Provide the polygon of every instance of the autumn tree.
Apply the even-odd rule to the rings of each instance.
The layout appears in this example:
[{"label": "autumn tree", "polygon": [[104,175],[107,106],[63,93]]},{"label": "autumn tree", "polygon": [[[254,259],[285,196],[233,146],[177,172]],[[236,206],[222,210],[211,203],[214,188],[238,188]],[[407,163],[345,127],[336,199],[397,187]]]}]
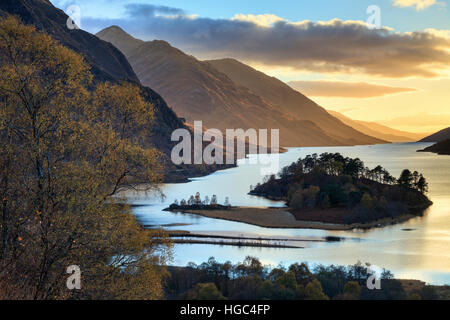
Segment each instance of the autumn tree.
[{"label": "autumn tree", "polygon": [[289,271],[294,273],[297,283],[298,283],[304,286],[311,282],[313,278],[313,275],[306,264],[304,263],[300,263],[302,264],[295,263],[297,264],[293,264],[289,267]]},{"label": "autumn tree", "polygon": [[309,300],[329,300],[329,299],[323,292],[321,284],[317,279],[314,279],[314,280],[307,284],[306,289],[305,287],[306,295],[306,299]]},{"label": "autumn tree", "polygon": [[350,281],[346,283],[344,289],[344,295],[346,299],[357,300],[360,298],[361,292],[361,288],[358,282],[356,281]]},{"label": "autumn tree", "polygon": [[183,295],[182,294],[182,298],[189,300],[226,300],[226,299],[218,289],[214,283],[198,283],[193,289],[187,292]]},{"label": "autumn tree", "polygon": [[422,300],[421,296],[418,293],[414,293],[408,296],[408,300]]},{"label": "autumn tree", "polygon": [[[161,179],[160,155],[158,151],[150,147],[146,138],[153,116],[153,108],[141,97],[139,88],[131,84],[99,84],[95,90],[89,67],[80,55],[58,43],[49,36],[37,31],[31,26],[24,26],[15,16],[0,20],[0,184],[0,196],[2,200],[0,243],[0,298],[15,299],[156,299],[162,297],[162,280],[166,274],[163,266],[168,257],[168,246],[160,244],[163,234],[142,230],[120,193],[144,184],[153,189]],[[66,287],[66,267],[77,264],[82,270],[82,291],[69,291]]]}]

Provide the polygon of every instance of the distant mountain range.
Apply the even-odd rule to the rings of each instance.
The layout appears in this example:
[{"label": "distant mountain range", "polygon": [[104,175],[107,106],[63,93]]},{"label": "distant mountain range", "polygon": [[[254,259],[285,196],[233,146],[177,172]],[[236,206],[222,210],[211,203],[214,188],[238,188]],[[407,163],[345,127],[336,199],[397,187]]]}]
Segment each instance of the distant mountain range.
[{"label": "distant mountain range", "polygon": [[410,142],[417,141],[423,138],[426,134],[406,132],[398,130],[379,124],[375,122],[371,122],[358,120],[354,120],[338,112],[328,110],[328,112],[340,120],[344,123],[354,128],[359,131],[371,136],[384,140],[392,142]]},{"label": "distant mountain range", "polygon": [[105,81],[114,82],[129,81],[140,86],[144,98],[155,107],[155,123],[152,134],[152,143],[164,153],[169,172],[169,180],[177,180],[196,175],[205,174],[217,169],[212,166],[183,166],[175,167],[170,161],[170,152],[175,143],[171,142],[171,134],[175,129],[184,128],[190,129],[190,123],[194,120],[203,120],[204,126],[221,129],[232,128],[279,128],[281,132],[281,146],[328,146],[385,143],[394,139],[413,138],[405,133],[387,128],[380,130],[367,130],[341,117],[331,114],[308,98],[277,79],[266,75],[236,60],[230,59],[207,61],[200,61],[190,56],[162,41],[145,42],[134,38],[118,27],[110,27],[98,33],[98,37],[82,30],[69,30],[66,25],[68,17],[63,11],[56,8],[47,0],[1,0],[0,5],[0,16],[12,14],[18,16],[25,23],[35,25],[37,29],[47,33],[62,44],[83,55],[90,66],[96,83]]},{"label": "distant mountain range", "polygon": [[145,42],[134,38],[119,27],[113,26],[100,31],[97,36],[111,43],[124,53],[142,83],[159,92],[177,114],[189,121],[202,120],[205,127],[222,129],[233,128],[269,128],[280,128],[281,145],[286,147],[301,146],[350,145],[384,143],[385,140],[372,137],[360,132],[336,119],[325,110],[303,95],[277,79],[268,76],[250,67],[235,60],[229,59],[210,61],[200,61],[165,42],[157,40]]},{"label": "distant mountain range", "polygon": [[276,106],[278,110],[299,121],[311,121],[321,128],[327,135],[332,137],[347,144],[361,144],[382,143],[387,141],[385,140],[371,137],[352,128],[331,115],[324,109],[304,95],[293,89],[285,83],[274,77],[271,77],[257,70],[234,59],[223,59],[206,61],[225,74],[236,83],[250,89],[254,93]]},{"label": "distant mountain range", "polygon": [[439,142],[450,139],[450,127],[447,128],[442,130],[424,138],[421,140],[419,141],[422,142]]},{"label": "distant mountain range", "polygon": [[68,17],[63,11],[56,8],[47,0],[1,0],[0,5],[0,16],[11,15],[17,15],[24,23],[35,25],[37,29],[47,33],[62,44],[83,55],[89,65],[94,76],[94,82],[108,81],[115,83],[121,81],[133,82],[141,87],[141,91],[146,100],[154,106],[155,112],[155,124],[152,128],[152,143],[165,154],[166,167],[168,171],[167,176],[168,181],[183,180],[187,177],[204,174],[215,170],[214,166],[203,167],[195,166],[187,166],[175,167],[170,160],[170,152],[175,143],[171,143],[171,133],[178,128],[187,128],[171,108],[170,109],[162,97],[154,91],[148,87],[142,86],[138,78],[124,55],[113,45],[85,31],[76,29],[72,30],[68,29],[66,25]]}]

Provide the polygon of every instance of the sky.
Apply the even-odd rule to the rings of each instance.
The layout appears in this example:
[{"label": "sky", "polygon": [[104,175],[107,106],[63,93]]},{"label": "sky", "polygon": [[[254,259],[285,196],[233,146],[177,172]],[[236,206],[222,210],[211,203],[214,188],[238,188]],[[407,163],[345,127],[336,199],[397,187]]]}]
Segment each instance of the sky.
[{"label": "sky", "polygon": [[107,0],[50,0],[54,5],[67,12],[72,4],[80,7],[79,22],[82,29],[94,33],[112,25],[118,25],[136,38],[147,40],[161,39],[200,59],[235,58],[285,82],[308,96],[324,108],[340,112],[354,119],[380,122],[401,130],[419,132],[433,132],[450,126],[450,0],[311,0],[230,0],[224,1],[202,0]]}]

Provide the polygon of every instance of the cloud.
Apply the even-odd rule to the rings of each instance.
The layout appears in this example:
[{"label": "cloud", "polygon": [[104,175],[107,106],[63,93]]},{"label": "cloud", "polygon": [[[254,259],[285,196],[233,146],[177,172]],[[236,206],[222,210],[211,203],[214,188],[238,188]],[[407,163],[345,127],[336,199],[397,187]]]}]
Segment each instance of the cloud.
[{"label": "cloud", "polygon": [[215,19],[194,17],[183,14],[181,9],[154,6],[140,7],[134,4],[125,6],[126,15],[121,19],[84,18],[83,24],[88,30],[96,32],[112,25],[119,25],[134,36],[144,40],[162,39],[189,53],[205,59],[231,57],[250,63],[272,67],[286,67],[296,71],[307,71],[323,73],[365,73],[370,75],[396,78],[413,76],[426,77],[436,77],[450,67],[450,39],[428,32],[399,33],[387,28],[371,30],[363,21],[344,21],[337,19],[321,22],[304,21],[290,22],[273,15],[237,15],[230,19]]},{"label": "cloud", "polygon": [[416,89],[410,88],[395,87],[389,86],[372,84],[364,82],[347,82],[329,81],[319,80],[317,81],[292,81],[287,83],[293,88],[308,96],[329,97],[363,98],[379,97],[398,93],[411,92],[416,91]]},{"label": "cloud", "polygon": [[419,11],[427,8],[434,5],[441,4],[443,4],[442,3],[435,0],[394,0],[393,4],[394,6],[403,7],[408,7],[415,6],[417,11]]},{"label": "cloud", "polygon": [[268,14],[256,15],[250,14],[246,15],[242,14],[237,14],[230,20],[240,21],[244,21],[253,23],[259,26],[265,27],[269,27],[273,26],[274,23],[282,21],[286,21],[284,19],[272,14]]},{"label": "cloud", "polygon": [[441,29],[441,30],[436,29],[432,28],[428,28],[424,31],[438,37],[450,39],[450,30]]},{"label": "cloud", "polygon": [[130,4],[125,4],[125,11],[127,15],[136,18],[146,18],[153,17],[159,15],[164,15],[173,16],[184,15],[186,14],[183,9],[175,8],[164,6],[159,6],[148,4],[141,4],[134,3]]}]

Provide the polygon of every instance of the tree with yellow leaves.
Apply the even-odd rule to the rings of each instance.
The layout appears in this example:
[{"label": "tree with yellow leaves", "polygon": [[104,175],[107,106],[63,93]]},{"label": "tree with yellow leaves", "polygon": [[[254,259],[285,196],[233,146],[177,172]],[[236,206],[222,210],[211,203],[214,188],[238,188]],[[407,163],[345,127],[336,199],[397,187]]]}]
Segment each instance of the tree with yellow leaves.
[{"label": "tree with yellow leaves", "polygon": [[[139,87],[129,83],[115,84],[102,83],[94,87],[89,67],[80,55],[58,43],[49,36],[36,31],[34,27],[23,25],[15,16],[0,19],[0,197],[2,201],[0,210],[0,299],[157,299],[162,297],[162,282],[167,273],[163,266],[169,257],[170,245],[162,241],[163,234],[143,230],[120,195],[122,191],[142,185],[155,189],[161,178],[160,153],[150,146],[148,139],[153,117],[153,109],[141,96]],[[71,265],[79,265],[82,275],[82,290],[69,291],[66,286],[66,268]]]}]

